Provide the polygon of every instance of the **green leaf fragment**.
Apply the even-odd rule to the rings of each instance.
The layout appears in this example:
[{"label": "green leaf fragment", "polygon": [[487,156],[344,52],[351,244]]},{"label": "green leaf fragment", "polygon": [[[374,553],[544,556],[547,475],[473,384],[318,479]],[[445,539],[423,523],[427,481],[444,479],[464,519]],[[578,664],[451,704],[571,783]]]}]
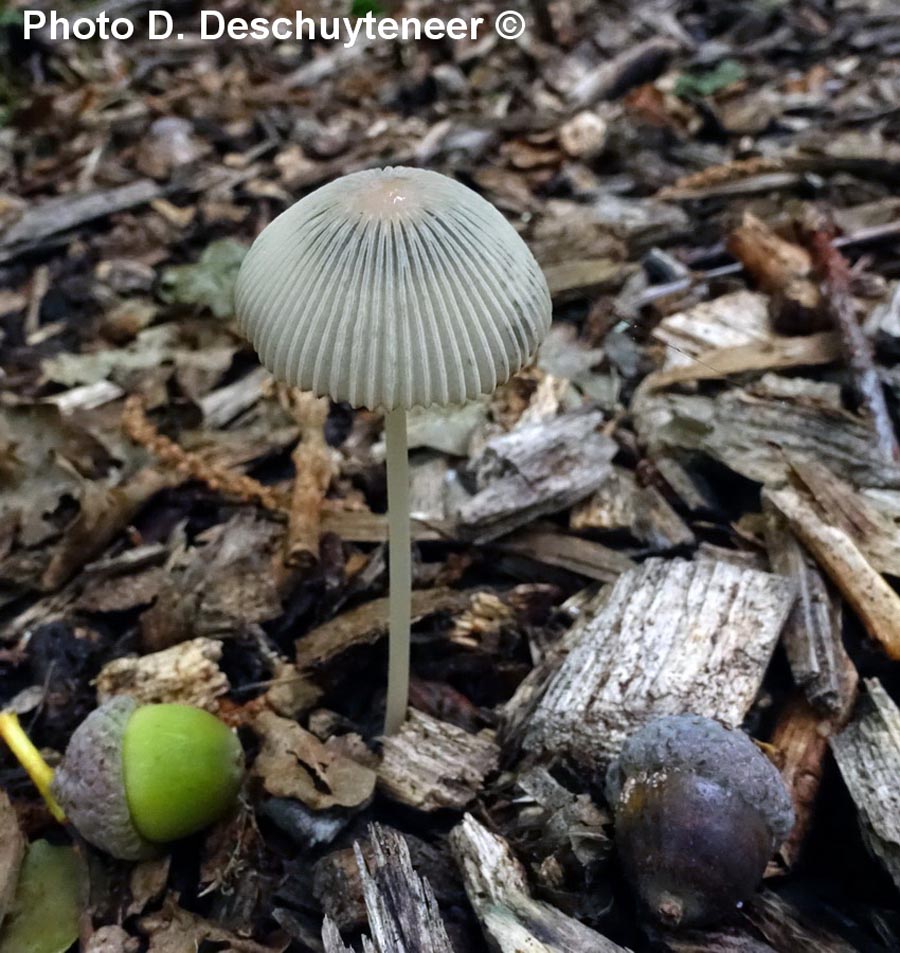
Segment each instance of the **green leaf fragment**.
[{"label": "green leaf fragment", "polygon": [[227,318],[232,316],[234,287],[240,267],[247,250],[245,245],[230,238],[212,242],[205,250],[196,264],[170,267],[162,274],[160,295],[165,302],[209,309],[216,317]]},{"label": "green leaf fragment", "polygon": [[15,898],[8,918],[0,934],[0,953],[65,953],[78,938],[83,892],[86,877],[82,861],[72,847],[56,847],[42,840],[30,844],[21,869]]},{"label": "green leaf fragment", "polygon": [[676,82],[674,90],[675,94],[682,98],[691,98],[711,96],[722,90],[741,82],[746,76],[746,71],[740,63],[733,59],[724,59],[712,69],[708,70],[683,73]]}]

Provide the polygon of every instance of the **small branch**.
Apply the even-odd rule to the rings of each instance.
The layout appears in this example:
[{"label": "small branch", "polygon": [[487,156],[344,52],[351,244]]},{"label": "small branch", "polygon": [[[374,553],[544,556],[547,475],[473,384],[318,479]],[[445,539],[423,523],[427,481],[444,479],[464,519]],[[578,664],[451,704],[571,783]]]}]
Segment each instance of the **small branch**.
[{"label": "small branch", "polygon": [[885,459],[900,462],[900,448],[887,407],[881,382],[875,366],[872,348],[856,316],[855,301],[851,291],[851,273],[848,261],[835,246],[833,233],[829,227],[818,221],[807,236],[807,243],[813,258],[813,262],[821,277],[829,311],[840,334],[858,395],[872,419],[878,446]]}]

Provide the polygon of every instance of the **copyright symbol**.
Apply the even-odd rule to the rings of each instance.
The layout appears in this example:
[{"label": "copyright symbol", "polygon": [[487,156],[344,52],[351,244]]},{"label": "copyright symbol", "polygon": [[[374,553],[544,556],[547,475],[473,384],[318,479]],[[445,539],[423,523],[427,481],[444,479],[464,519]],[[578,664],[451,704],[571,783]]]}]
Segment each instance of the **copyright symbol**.
[{"label": "copyright symbol", "polygon": [[514,11],[506,11],[499,14],[495,21],[495,30],[500,37],[507,40],[514,40],[522,36],[526,29],[526,22],[525,18],[521,13]]}]

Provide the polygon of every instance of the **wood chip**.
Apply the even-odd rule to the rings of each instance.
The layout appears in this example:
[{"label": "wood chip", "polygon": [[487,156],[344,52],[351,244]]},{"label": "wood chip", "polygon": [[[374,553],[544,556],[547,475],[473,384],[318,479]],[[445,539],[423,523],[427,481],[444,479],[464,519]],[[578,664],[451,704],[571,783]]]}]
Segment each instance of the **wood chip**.
[{"label": "wood chip", "polygon": [[823,302],[818,283],[814,280],[811,256],[807,250],[780,237],[762,221],[749,213],[745,213],[742,225],[733,231],[727,241],[728,250],[739,260],[758,286],[770,296],[773,322],[776,328],[785,332],[807,332],[828,327],[828,321],[823,311]]},{"label": "wood chip", "polygon": [[[362,881],[371,938],[363,937],[364,953],[455,953],[446,931],[432,888],[413,868],[408,846],[404,838],[394,831],[373,824],[370,828],[372,848],[372,864],[368,864],[359,843],[354,847]],[[345,946],[334,923],[327,917],[323,929],[323,941],[326,953],[345,953],[352,948]]]},{"label": "wood chip", "polygon": [[794,826],[786,841],[778,848],[778,858],[787,869],[792,869],[800,857],[813,821],[816,802],[821,785],[828,748],[828,739],[834,729],[834,720],[817,713],[803,696],[798,695],[783,708],[780,714],[770,743],[776,754],[776,762],[791,796],[796,818]]},{"label": "wood chip", "polygon": [[489,442],[482,453],[473,463],[479,492],[460,506],[457,513],[461,531],[476,542],[490,541],[539,517],[570,507],[592,493],[606,476],[612,459],[618,451],[617,443],[597,430],[603,423],[603,413],[592,411],[571,413],[550,421],[527,424]]},{"label": "wood chip", "polygon": [[867,693],[856,716],[845,730],[831,739],[831,747],[842,775],[857,808],[859,824],[868,847],[889,873],[896,886],[900,889],[900,788],[897,783],[900,772],[900,710],[877,679],[866,680]]},{"label": "wood chip", "polygon": [[860,618],[868,633],[892,659],[900,660],[900,597],[878,572],[874,569],[853,541],[843,530],[827,523],[821,518],[808,498],[793,489],[765,490],[764,496],[787,521],[792,530],[811,553]]},{"label": "wood chip", "polygon": [[163,188],[151,179],[140,179],[122,186],[78,195],[66,195],[44,201],[27,209],[13,226],[7,229],[0,240],[0,262],[8,260],[53,236],[99,218],[147,203],[162,194]]},{"label": "wood chip", "polygon": [[491,732],[486,730],[473,734],[411,708],[408,719],[397,733],[383,738],[383,758],[377,772],[379,790],[392,800],[428,812],[447,808],[459,810],[468,805],[481,790],[485,777],[498,767],[499,751]]},{"label": "wood chip", "polygon": [[178,703],[192,705],[214,712],[218,710],[220,697],[229,690],[229,680],[217,665],[222,655],[221,642],[206,638],[197,638],[158,652],[135,658],[131,657],[116,659],[104,666],[96,679],[98,700],[102,703],[117,695],[130,695],[141,704],[162,703]]},{"label": "wood chip", "polygon": [[551,294],[558,303],[582,297],[592,297],[603,291],[616,290],[635,270],[633,266],[608,258],[592,258],[565,262],[549,266],[545,270],[545,274]]},{"label": "wood chip", "polygon": [[[650,559],[637,569],[624,574],[584,612],[564,639],[569,655],[548,682],[543,697],[525,726],[525,750],[570,755],[598,770],[614,756],[625,737],[653,716],[690,712],[714,718],[729,726],[739,726],[756,696],[775,644],[794,601],[793,584],[781,577],[720,562]],[[516,705],[506,709],[516,717]]]},{"label": "wood chip", "polygon": [[774,337],[769,320],[766,296],[746,290],[739,290],[695,305],[689,309],[668,315],[652,330],[651,337],[666,347],[663,370],[692,365],[697,357],[705,352],[728,349],[771,341]]},{"label": "wood chip", "polygon": [[690,395],[662,394],[646,395],[634,404],[635,424],[639,435],[654,453],[674,448],[701,451],[749,479],[765,484],[776,485],[786,483],[790,470],[789,458],[817,459],[843,479],[862,486],[900,488],[900,468],[884,461],[878,451],[871,426],[865,421],[845,411],[809,401],[800,396],[792,400],[787,395],[758,397],[749,391],[732,389],[712,398]]},{"label": "wood chip", "polygon": [[694,534],[654,486],[640,486],[632,472],[616,466],[609,472],[602,485],[589,499],[573,508],[570,517],[570,526],[574,531],[596,530],[611,532],[627,531],[637,540],[659,552],[685,545],[692,545],[695,541]]},{"label": "wood chip", "polygon": [[795,581],[797,592],[797,601],[783,630],[782,639],[795,682],[803,689],[811,704],[838,716],[848,712],[856,697],[858,674],[843,644],[841,604],[792,532],[787,521],[770,502],[765,502],[765,541],[773,570]]},{"label": "wood chip", "polygon": [[543,564],[563,569],[591,579],[603,582],[612,582],[623,572],[634,567],[633,561],[622,553],[597,543],[564,533],[536,529],[521,531],[502,540],[496,547],[499,551],[519,555]]},{"label": "wood chip", "polygon": [[643,380],[639,388],[642,393],[663,389],[678,383],[717,379],[740,373],[830,364],[838,360],[842,354],[839,336],[831,331],[803,337],[784,337],[727,348],[704,351],[697,355],[691,363],[652,373]]},{"label": "wood chip", "polygon": [[[382,598],[363,604],[323,624],[298,640],[296,663],[299,670],[303,672],[326,665],[348,649],[374,643],[387,635],[388,627],[388,598]],[[430,615],[460,613],[470,605],[473,594],[447,588],[417,590],[412,593],[411,619],[414,625]]]},{"label": "wood chip", "polygon": [[253,726],[262,739],[262,748],[253,765],[253,774],[261,778],[267,792],[276,797],[296,799],[314,810],[322,810],[336,806],[356,808],[368,803],[374,791],[376,778],[372,770],[342,755],[329,743],[324,744],[294,721],[280,717],[265,710],[254,719]]},{"label": "wood chip", "polygon": [[776,953],[775,948],[753,937],[747,932],[736,927],[704,931],[680,931],[676,934],[668,934],[661,938],[662,948],[673,953]]},{"label": "wood chip", "polygon": [[462,871],[467,894],[490,944],[502,953],[610,953],[626,953],[623,948],[552,906],[531,897],[524,869],[503,839],[487,830],[468,813],[461,823],[451,831],[449,839],[453,854]]},{"label": "wood chip", "polygon": [[838,526],[851,537],[859,548],[863,551],[874,568],[885,574],[900,576],[900,511],[886,499],[882,506],[878,495],[868,497],[860,493],[860,488],[840,478],[815,459],[792,461],[793,471],[814,499],[817,507],[825,522]]},{"label": "wood chip", "polygon": [[26,841],[20,829],[16,813],[12,806],[6,793],[0,789],[0,925],[1,925],[14,899],[18,882],[20,866],[24,857]]},{"label": "wood chip", "polygon": [[757,930],[779,951],[786,953],[856,953],[858,948],[845,941],[817,923],[811,922],[789,903],[771,891],[764,891],[751,901],[745,909],[744,917]]}]

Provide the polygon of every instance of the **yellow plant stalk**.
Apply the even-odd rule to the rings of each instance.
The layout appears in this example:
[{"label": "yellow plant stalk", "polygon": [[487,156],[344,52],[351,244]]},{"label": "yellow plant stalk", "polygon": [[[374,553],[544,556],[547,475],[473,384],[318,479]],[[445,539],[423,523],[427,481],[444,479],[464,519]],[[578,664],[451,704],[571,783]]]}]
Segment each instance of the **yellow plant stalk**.
[{"label": "yellow plant stalk", "polygon": [[65,814],[51,792],[51,786],[53,778],[53,770],[47,763],[22,728],[17,716],[14,712],[2,711],[0,715],[0,735],[29,776],[37,788],[55,819],[61,823],[66,823]]}]

